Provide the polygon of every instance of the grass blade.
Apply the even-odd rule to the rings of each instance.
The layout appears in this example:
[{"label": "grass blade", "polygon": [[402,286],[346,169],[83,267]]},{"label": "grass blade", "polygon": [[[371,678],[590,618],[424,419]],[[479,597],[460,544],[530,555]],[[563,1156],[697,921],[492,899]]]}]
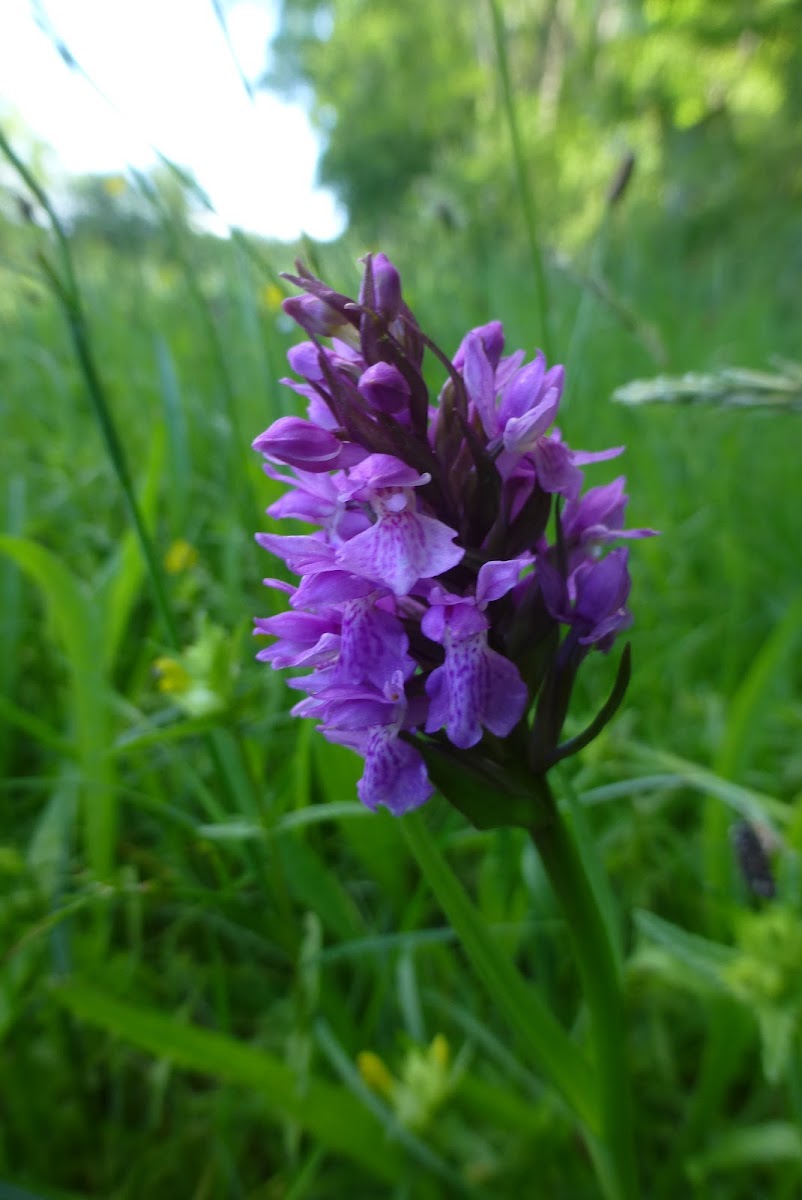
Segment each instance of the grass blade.
[{"label": "grass blade", "polygon": [[223,1034],[188,1024],[155,1010],[127,1004],[103,992],[76,982],[63,986],[55,992],[57,1000],[77,1018],[102,1029],[152,1055],[170,1061],[177,1066],[213,1077],[217,1081],[242,1086],[259,1093],[271,1114],[281,1121],[291,1118],[320,1142],[348,1156],[379,1180],[394,1182],[404,1170],[400,1149],[389,1142],[379,1122],[344,1089],[311,1077],[301,1093],[292,1070],[283,1062],[256,1047]]},{"label": "grass blade", "polygon": [[109,708],[107,701],[108,684],[103,672],[99,632],[100,623],[95,606],[66,566],[51,552],[30,540],[0,535],[0,554],[6,554],[36,584],[45,601],[56,637],[66,657],[70,671],[71,709],[83,787],[83,825],[87,861],[98,879],[107,879],[112,871],[118,823],[118,802],[113,763],[107,752],[110,743]]},{"label": "grass blade", "polygon": [[510,961],[506,957],[444,858],[419,814],[414,813],[404,816],[401,827],[409,846],[437,900],[453,926],[474,969],[496,1005],[513,1027],[538,1065],[584,1124],[594,1131],[598,1129],[598,1114],[593,1099],[596,1089],[586,1061],[577,1047],[550,1012],[536,991],[525,984]]}]

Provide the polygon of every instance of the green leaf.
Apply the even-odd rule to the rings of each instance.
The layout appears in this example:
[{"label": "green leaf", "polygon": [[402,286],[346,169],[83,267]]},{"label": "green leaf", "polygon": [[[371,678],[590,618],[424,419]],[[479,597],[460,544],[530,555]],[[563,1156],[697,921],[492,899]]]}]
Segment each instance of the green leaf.
[{"label": "green leaf", "polygon": [[316,913],[328,929],[341,939],[348,939],[358,936],[363,930],[356,908],[334,873],[308,844],[297,833],[287,833],[275,839],[276,852],[285,872],[288,889],[298,903]]},{"label": "green leaf", "polygon": [[612,689],[604,704],[590,724],[578,735],[560,744],[553,753],[553,762],[555,763],[575,754],[593,741],[613,718],[624,699],[631,677],[631,644],[627,642],[621,657]]},{"label": "green leaf", "polygon": [[440,793],[476,828],[481,830],[508,827],[530,828],[537,820],[537,802],[530,789],[517,794],[510,791],[508,778],[502,775],[496,766],[484,758],[480,751],[464,750],[454,753],[436,741],[417,736],[412,743],[424,760],[430,779]]},{"label": "green leaf", "polygon": [[762,1066],[767,1082],[776,1085],[782,1079],[791,1056],[798,1023],[798,1012],[795,1008],[764,1004],[756,1007],[756,1016],[760,1033]]},{"label": "green leaf", "polygon": [[399,822],[409,846],[437,900],[454,928],[475,971],[497,1008],[509,1022],[537,1064],[585,1126],[594,1132],[598,1131],[599,1116],[595,1102],[596,1086],[584,1056],[548,1009],[536,990],[526,984],[500,947],[439,850],[419,813],[409,813]]},{"label": "green leaf", "polygon": [[[108,670],[113,667],[134,606],[142,589],[146,574],[146,563],[142,553],[141,542],[134,528],[129,528],[122,538],[119,547],[103,568],[103,581],[99,589],[99,606],[104,615],[103,642],[103,660]],[[161,485],[164,475],[165,437],[162,425],[153,425],[145,478],[138,497],[140,510],[145,525],[150,528],[155,522]]]},{"label": "green leaf", "polygon": [[27,859],[32,872],[44,895],[50,897],[54,895],[63,875],[69,852],[69,831],[74,815],[74,789],[70,780],[62,780],[39,815],[28,845]]},{"label": "green leaf", "polygon": [[636,926],[643,934],[664,948],[680,963],[705,982],[719,988],[727,988],[721,972],[739,958],[739,951],[687,932],[675,925],[643,910],[638,910],[632,915]]},{"label": "green leaf", "polygon": [[76,751],[72,742],[63,737],[46,722],[37,715],[22,708],[0,693],[0,719],[6,732],[14,728],[19,729],[48,749],[65,758],[74,758]]},{"label": "green leaf", "polygon": [[158,333],[154,340],[155,354],[165,418],[165,427],[169,441],[170,485],[168,490],[173,529],[181,529],[188,515],[191,478],[190,440],[186,417],[185,404],[175,363],[167,341]]},{"label": "green leaf", "polygon": [[764,824],[772,831],[784,828],[791,820],[793,810],[779,799],[732,782],[706,767],[668,752],[632,743],[631,748],[639,760],[672,772],[676,779],[693,789],[716,797],[735,813],[747,820]]},{"label": "green leaf", "polygon": [[610,882],[607,876],[597,842],[589,825],[585,811],[566,772],[560,774],[561,790],[564,796],[576,849],[606,929],[608,938],[615,960],[616,971],[620,982],[623,976],[624,956],[621,913]]},{"label": "green leaf", "polygon": [[194,1026],[152,1009],[130,1005],[90,986],[73,982],[54,990],[55,999],[79,1019],[103,1029],[142,1050],[182,1068],[208,1075],[220,1082],[243,1086],[258,1093],[276,1121],[294,1120],[314,1138],[349,1157],[381,1181],[396,1182],[403,1173],[403,1161],[400,1149],[387,1138],[381,1124],[344,1089],[310,1076],[302,1092],[290,1067],[260,1048],[223,1034]]},{"label": "green leaf", "polygon": [[732,1171],[739,1172],[748,1167],[786,1162],[802,1163],[802,1130],[789,1123],[777,1121],[751,1127],[734,1129],[719,1138],[707,1152],[692,1159],[688,1164],[688,1173],[695,1183],[702,1183],[711,1173]]},{"label": "green leaf", "polygon": [[0,535],[0,551],[13,560],[38,587],[45,601],[53,630],[67,660],[70,677],[70,706],[82,780],[84,841],[88,863],[98,878],[108,878],[112,870],[118,822],[118,803],[114,768],[108,753],[110,741],[110,716],[107,681],[103,673],[101,631],[102,625],[95,605],[69,570],[53,553],[31,540]]},{"label": "green leaf", "polygon": [[[762,712],[768,696],[792,660],[792,651],[799,638],[802,627],[802,596],[798,596],[766,639],[754,658],[729,707],[725,733],[714,763],[717,774],[729,779],[742,777],[749,760],[756,730],[760,728]],[[726,931],[719,897],[734,897],[735,872],[732,852],[727,835],[728,816],[716,799],[709,799],[705,807],[703,827],[703,844],[705,876],[714,900],[710,905],[709,931],[720,937]]]}]

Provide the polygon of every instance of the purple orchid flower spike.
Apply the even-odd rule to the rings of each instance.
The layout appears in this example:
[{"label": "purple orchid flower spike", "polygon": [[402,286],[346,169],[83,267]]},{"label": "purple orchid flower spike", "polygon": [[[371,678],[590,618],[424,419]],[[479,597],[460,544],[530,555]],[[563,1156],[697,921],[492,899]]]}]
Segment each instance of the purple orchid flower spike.
[{"label": "purple orchid flower spike", "polygon": [[[310,522],[317,531],[257,534],[261,546],[284,561],[297,583],[265,582],[289,595],[290,611],[256,621],[256,634],[274,639],[257,657],[275,667],[301,670],[288,682],[304,695],[292,712],[315,719],[327,740],[351,747],[365,759],[358,795],[370,809],[382,804],[397,816],[421,805],[438,789],[480,825],[531,822],[535,779],[573,748],[559,740],[577,670],[591,650],[607,652],[631,621],[627,551],[611,544],[652,535],[650,529],[624,530],[624,478],[582,492],[584,467],[621,453],[616,450],[572,451],[555,426],[566,378],[560,365],[549,366],[540,351],[528,364],[522,350],[506,355],[502,324],[495,320],[466,333],[451,362],[421,330],[403,298],[399,272],[384,254],[367,255],[357,300],[335,291],[300,266],[292,280],[305,294],[285,302],[285,309],[311,337],[288,353],[296,379],[284,381],[307,402],[306,416],[281,417],[253,442],[269,475],[288,489],[267,511],[274,519]],[[425,346],[446,370],[438,401],[431,399],[421,370]],[[608,699],[592,727],[594,735],[616,707]],[[465,800],[466,779],[476,780],[476,797]],[[491,809],[485,795],[489,780],[495,790]],[[615,702],[626,681],[619,670]]]}]

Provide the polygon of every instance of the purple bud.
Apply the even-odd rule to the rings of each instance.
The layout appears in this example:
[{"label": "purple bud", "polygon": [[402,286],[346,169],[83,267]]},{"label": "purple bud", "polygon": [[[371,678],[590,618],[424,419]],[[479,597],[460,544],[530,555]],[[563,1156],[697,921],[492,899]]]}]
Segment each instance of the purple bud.
[{"label": "purple bud", "polygon": [[[367,305],[380,314],[389,322],[393,321],[399,314],[402,302],[401,283],[399,272],[383,252],[365,257],[365,272],[359,295],[360,304]],[[372,302],[369,294],[369,279],[372,275]]]},{"label": "purple bud", "polygon": [[390,414],[398,414],[408,408],[410,393],[409,385],[404,377],[396,367],[385,362],[378,362],[363,373],[358,384],[359,391],[374,409]]},{"label": "purple bud", "polygon": [[627,502],[627,497],[624,491],[625,480],[622,475],[609,484],[589,489],[583,497],[568,502],[565,507],[562,519],[563,537],[567,540],[579,542],[593,538],[602,537],[612,531],[622,530]]},{"label": "purple bud", "polygon": [[532,555],[523,555],[510,560],[490,561],[482,565],[478,573],[476,588],[476,600],[479,607],[483,609],[491,602],[496,600],[507,594],[517,583],[522,570],[533,562]]},{"label": "purple bud", "polygon": [[283,310],[290,316],[308,333],[314,336],[330,336],[349,324],[348,320],[339,312],[324,301],[313,295],[287,298],[282,303]]},{"label": "purple bud", "polygon": [[290,416],[279,418],[251,444],[256,451],[291,466],[313,473],[325,472],[335,467],[341,453],[341,443],[330,431],[321,428],[302,418]]},{"label": "purple bud", "polygon": [[293,371],[311,381],[320,381],[324,379],[323,371],[319,362],[320,348],[311,341],[305,341],[289,349],[287,353],[287,359]]}]

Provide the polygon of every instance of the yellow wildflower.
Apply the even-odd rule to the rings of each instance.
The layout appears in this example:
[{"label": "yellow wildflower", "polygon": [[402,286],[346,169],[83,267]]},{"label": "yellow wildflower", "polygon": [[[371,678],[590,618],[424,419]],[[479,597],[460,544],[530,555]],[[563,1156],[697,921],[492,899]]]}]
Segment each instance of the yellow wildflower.
[{"label": "yellow wildflower", "polygon": [[164,557],[164,565],[169,574],[178,574],[188,570],[195,566],[198,560],[197,550],[188,542],[184,539],[179,538],[170,545]]},{"label": "yellow wildflower", "polygon": [[364,1082],[373,1090],[387,1097],[391,1095],[395,1086],[393,1077],[386,1065],[380,1057],[371,1051],[362,1051],[357,1057],[357,1067]]},{"label": "yellow wildflower", "polygon": [[280,287],[271,281],[261,289],[260,297],[263,304],[270,312],[279,312],[284,295]]},{"label": "yellow wildflower", "polygon": [[446,1037],[442,1034],[438,1033],[432,1041],[428,1052],[430,1060],[437,1066],[443,1068],[447,1067],[450,1057],[450,1047]]},{"label": "yellow wildflower", "polygon": [[191,685],[191,678],[187,671],[176,659],[169,657],[159,657],[154,664],[154,669],[158,677],[158,686],[160,691],[167,694],[180,694],[186,692]]}]

